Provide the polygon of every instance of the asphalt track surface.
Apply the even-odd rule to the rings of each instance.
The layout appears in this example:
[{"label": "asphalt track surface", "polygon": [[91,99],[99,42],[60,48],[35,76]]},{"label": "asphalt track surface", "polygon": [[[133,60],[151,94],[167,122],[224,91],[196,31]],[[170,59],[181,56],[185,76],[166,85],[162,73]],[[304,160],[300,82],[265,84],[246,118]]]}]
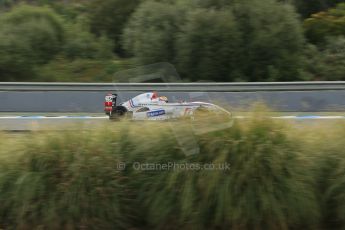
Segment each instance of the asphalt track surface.
[{"label": "asphalt track surface", "polygon": [[[27,116],[3,115],[0,114],[0,130],[5,131],[23,131],[56,130],[66,130],[93,129],[104,126],[113,125],[117,123],[115,122],[109,121],[108,117],[99,115],[97,116],[83,116],[79,115],[73,116],[69,115],[55,116],[35,116],[31,115]],[[292,121],[299,123],[318,123],[328,121],[345,121],[345,115],[282,115],[278,116],[273,114],[271,117],[273,119],[278,119]],[[236,119],[245,119],[248,117],[241,115],[233,117]]]}]

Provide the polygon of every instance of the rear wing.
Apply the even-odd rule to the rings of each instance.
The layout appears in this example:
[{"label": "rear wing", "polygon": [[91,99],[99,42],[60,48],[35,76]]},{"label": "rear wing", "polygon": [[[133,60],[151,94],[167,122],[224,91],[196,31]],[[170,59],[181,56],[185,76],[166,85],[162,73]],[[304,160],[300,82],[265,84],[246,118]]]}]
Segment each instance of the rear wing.
[{"label": "rear wing", "polygon": [[116,106],[117,96],[117,94],[112,94],[110,93],[105,96],[104,109],[105,112],[108,116],[113,111]]}]

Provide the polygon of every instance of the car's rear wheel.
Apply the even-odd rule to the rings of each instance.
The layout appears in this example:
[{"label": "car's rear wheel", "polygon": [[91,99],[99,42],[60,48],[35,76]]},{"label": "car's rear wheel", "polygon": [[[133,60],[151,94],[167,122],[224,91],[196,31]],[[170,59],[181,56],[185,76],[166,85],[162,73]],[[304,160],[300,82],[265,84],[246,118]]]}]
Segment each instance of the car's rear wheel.
[{"label": "car's rear wheel", "polygon": [[132,112],[130,112],[123,106],[116,106],[114,110],[109,114],[109,119],[112,120],[116,120],[114,121],[126,118],[131,118]]}]

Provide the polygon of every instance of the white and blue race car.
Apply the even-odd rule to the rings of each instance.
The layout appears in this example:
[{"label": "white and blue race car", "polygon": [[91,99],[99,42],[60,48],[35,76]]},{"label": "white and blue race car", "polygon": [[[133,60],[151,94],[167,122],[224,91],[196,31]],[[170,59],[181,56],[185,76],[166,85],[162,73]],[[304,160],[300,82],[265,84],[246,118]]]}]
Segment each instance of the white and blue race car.
[{"label": "white and blue race car", "polygon": [[105,96],[104,109],[109,118],[113,120],[117,120],[124,117],[134,120],[164,120],[186,118],[194,119],[199,114],[203,114],[208,113],[215,114],[232,118],[231,112],[212,103],[200,102],[169,102],[167,97],[163,96],[158,96],[157,92],[148,92],[139,95],[116,106],[117,94],[109,94]]}]

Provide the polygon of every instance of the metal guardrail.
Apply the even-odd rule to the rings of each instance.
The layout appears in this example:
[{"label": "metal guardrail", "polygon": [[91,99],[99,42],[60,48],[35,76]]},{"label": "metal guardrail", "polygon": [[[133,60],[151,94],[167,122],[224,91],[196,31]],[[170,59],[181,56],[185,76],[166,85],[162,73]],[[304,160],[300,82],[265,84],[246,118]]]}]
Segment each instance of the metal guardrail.
[{"label": "metal guardrail", "polygon": [[317,81],[313,82],[267,82],[245,83],[45,83],[37,82],[39,83],[25,82],[0,82],[0,91],[154,91],[177,92],[181,91],[196,92],[246,92],[269,91],[312,91],[316,90],[320,91],[327,90],[345,90],[345,81],[334,81],[330,82],[322,81]]}]

